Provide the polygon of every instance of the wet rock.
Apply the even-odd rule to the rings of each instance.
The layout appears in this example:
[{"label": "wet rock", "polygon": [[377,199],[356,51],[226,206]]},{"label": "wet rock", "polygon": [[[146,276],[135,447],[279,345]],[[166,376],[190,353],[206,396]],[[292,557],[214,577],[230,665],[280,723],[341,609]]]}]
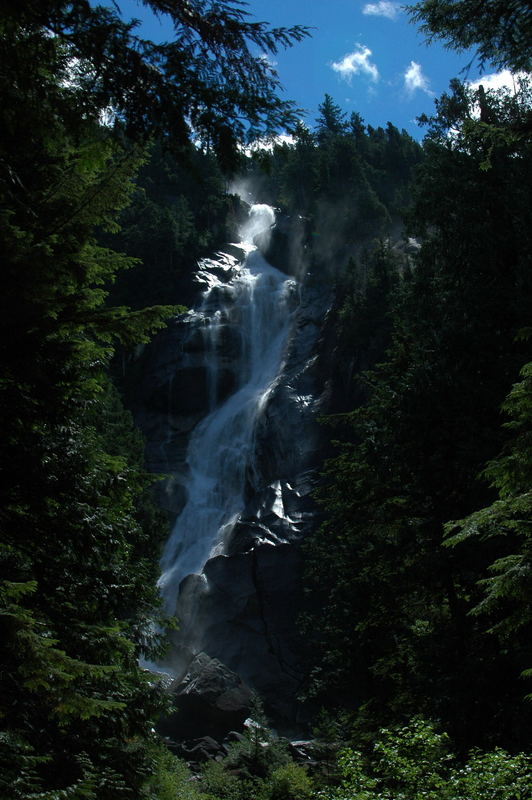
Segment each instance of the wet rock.
[{"label": "wet rock", "polygon": [[241,356],[243,345],[241,334],[238,326],[231,324],[225,324],[220,327],[216,349],[217,355],[222,359],[224,363],[236,363]]},{"label": "wet rock", "polygon": [[[320,464],[325,431],[317,424],[317,416],[324,411],[327,396],[318,367],[317,354],[320,348],[320,339],[324,322],[332,302],[332,294],[311,286],[304,286],[301,290],[300,303],[294,316],[294,326],[290,340],[282,375],[270,395],[256,430],[256,455],[250,493],[256,494],[260,487],[268,486],[277,479],[291,486],[298,486],[298,495],[307,494],[314,488],[316,471]],[[306,481],[308,489],[302,490],[302,476],[309,476],[310,472],[314,472],[314,480]]]},{"label": "wet rock", "polygon": [[204,333],[201,327],[198,326],[192,329],[183,341],[182,347],[183,353],[203,353],[205,349],[205,340]]},{"label": "wet rock", "polygon": [[147,399],[147,407],[152,410],[177,415],[188,415],[206,410],[209,404],[209,381],[207,371],[204,365],[183,366],[176,371],[172,381],[156,387]]},{"label": "wet rock", "polygon": [[235,731],[230,731],[226,736],[224,740],[224,745],[226,746],[231,744],[245,741],[245,737],[242,733]]},{"label": "wet rock", "polygon": [[278,543],[282,540],[275,536],[268,527],[259,523],[253,519],[248,520],[242,520],[237,523],[233,529],[224,547],[224,553],[229,556],[248,552],[254,548],[257,544],[268,542],[272,544]]},{"label": "wet rock", "polygon": [[299,278],[307,266],[306,240],[308,235],[306,230],[307,226],[306,220],[300,216],[292,216],[278,215],[275,226],[269,231],[254,237],[254,243],[268,261],[271,264],[281,271]]},{"label": "wet rock", "polygon": [[325,767],[336,763],[337,752],[342,745],[340,742],[327,742],[316,739],[309,740],[294,740],[289,742],[289,753],[296,762],[313,767],[318,765]]},{"label": "wet rock", "polygon": [[[220,545],[205,566],[203,576],[191,575],[181,581],[177,613],[181,620],[181,630],[174,638],[174,651],[204,651],[213,663],[194,664],[193,677],[185,678],[176,695],[180,711],[171,722],[172,729],[192,738],[239,726],[241,713],[219,706],[225,690],[213,694],[204,687],[225,669],[246,687],[253,687],[261,694],[274,724],[289,729],[299,718],[299,705],[296,697],[302,681],[302,644],[296,622],[301,606],[300,580],[302,565],[299,543],[317,523],[318,515],[311,497],[321,463],[324,434],[315,418],[325,410],[326,391],[318,364],[324,324],[332,298],[322,281],[289,281],[287,305],[291,327],[282,357],[283,368],[264,397],[259,419],[253,430],[253,453],[246,466],[243,508],[224,545]],[[196,312],[179,318],[144,358],[146,367],[140,388],[136,417],[146,435],[148,466],[155,471],[170,474],[159,487],[161,506],[177,514],[184,506],[187,477],[187,444],[197,424],[214,407],[234,392],[241,357],[249,345],[242,337],[241,316],[248,311],[235,303],[235,289],[229,282],[236,273],[234,258],[239,257],[226,247],[226,256],[218,266],[204,262],[198,276],[203,287],[210,286],[209,300]],[[308,269],[305,250],[305,222],[297,219],[278,221],[268,244],[265,236],[261,244],[271,263],[287,274],[300,277]]]},{"label": "wet rock", "polygon": [[182,741],[173,744],[172,749],[177,756],[185,760],[192,766],[196,766],[209,761],[222,759],[226,755],[227,751],[223,744],[220,743],[210,736],[205,736],[200,738]]},{"label": "wet rock", "polygon": [[175,741],[202,738],[204,750],[206,736],[221,740],[229,731],[242,726],[249,713],[252,697],[251,690],[238,675],[216,659],[211,658],[204,653],[199,653],[192,661],[184,678],[170,686],[177,711],[160,723],[160,730],[162,734],[171,738]]},{"label": "wet rock", "polygon": [[195,614],[189,631],[184,624],[183,637],[194,636],[201,630],[201,638],[196,640],[197,646],[236,672],[263,697],[273,724],[281,728],[297,717],[297,695],[302,679],[301,654],[304,647],[297,626],[297,615],[300,608],[300,582],[302,559],[298,548],[290,544],[261,544],[244,553],[239,553],[230,557],[221,555],[210,559],[203,570],[208,591],[200,591],[195,598]]}]

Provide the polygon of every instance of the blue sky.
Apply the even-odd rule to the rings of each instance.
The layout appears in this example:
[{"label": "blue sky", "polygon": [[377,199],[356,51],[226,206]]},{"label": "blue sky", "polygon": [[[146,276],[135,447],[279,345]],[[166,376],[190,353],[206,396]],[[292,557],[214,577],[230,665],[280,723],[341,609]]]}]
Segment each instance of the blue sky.
[{"label": "blue sky", "polygon": [[[423,113],[432,113],[435,98],[447,89],[450,79],[458,76],[470,59],[467,54],[457,54],[437,44],[426,45],[423,37],[401,9],[402,2],[389,0],[249,0],[247,8],[253,19],[270,22],[273,26],[305,25],[313,28],[312,37],[277,55],[273,61],[284,89],[284,98],[293,100],[307,112],[304,121],[311,128],[318,114],[318,106],[327,92],[347,113],[358,111],[367,123],[376,127],[390,121],[400,128],[404,128],[416,138],[422,138],[423,132],[416,123],[416,117]],[[172,27],[150,16],[141,2],[134,0],[117,0],[123,16],[126,20],[135,17],[143,21],[142,35],[159,41],[171,38]],[[472,81],[479,76],[473,67],[467,77]],[[103,4],[111,5],[109,0],[99,0]]]}]

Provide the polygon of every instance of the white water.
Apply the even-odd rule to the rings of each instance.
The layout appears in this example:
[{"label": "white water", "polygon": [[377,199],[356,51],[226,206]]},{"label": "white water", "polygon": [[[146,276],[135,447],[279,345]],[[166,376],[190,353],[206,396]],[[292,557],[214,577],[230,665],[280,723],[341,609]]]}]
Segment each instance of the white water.
[{"label": "white water", "polygon": [[[254,437],[257,422],[280,372],[290,324],[289,296],[294,282],[267,263],[252,243],[253,235],[270,228],[274,220],[273,210],[268,206],[253,206],[240,245],[248,255],[231,283],[223,284],[211,274],[201,308],[196,313],[206,325],[204,335],[206,340],[205,365],[208,371],[211,411],[196,427],[190,439],[187,456],[189,472],[186,487],[188,499],[165,546],[161,561],[160,590],[166,613],[174,614],[180,583],[187,575],[200,573],[210,556],[223,551],[223,545],[243,510],[246,472],[253,459]],[[228,321],[239,330],[242,343],[237,370],[237,383],[234,392],[218,407],[216,389],[220,355],[219,349],[220,331]],[[214,291],[226,299],[213,311]]]}]

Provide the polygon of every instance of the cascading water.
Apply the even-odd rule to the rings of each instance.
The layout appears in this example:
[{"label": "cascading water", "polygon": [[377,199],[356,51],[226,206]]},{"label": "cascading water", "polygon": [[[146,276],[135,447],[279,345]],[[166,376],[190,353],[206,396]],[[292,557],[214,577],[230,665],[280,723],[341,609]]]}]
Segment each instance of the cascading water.
[{"label": "cascading water", "polygon": [[[166,613],[175,614],[180,584],[186,576],[200,573],[210,557],[224,552],[224,545],[245,506],[246,476],[253,467],[254,436],[257,423],[281,370],[291,322],[290,298],[294,289],[294,281],[267,263],[252,242],[255,235],[268,232],[276,218],[270,206],[258,205],[251,207],[249,221],[242,232],[243,240],[238,246],[247,256],[230,282],[221,282],[215,275],[224,265],[215,261],[203,265],[204,277],[209,284],[199,310],[192,313],[201,325],[204,347],[210,412],[195,428],[190,438],[187,455],[186,501],[163,551],[159,585]],[[233,391],[220,402],[218,389],[224,352],[223,331],[229,328],[237,334],[237,353]]]},{"label": "cascading water", "polygon": [[[180,712],[168,723],[170,734],[175,740],[213,733],[216,718],[224,732],[239,728],[232,711],[241,683],[258,691],[277,723],[292,725],[299,713],[296,698],[304,675],[302,643],[297,621],[302,608],[302,540],[314,530],[319,518],[312,496],[323,454],[321,431],[315,418],[326,409],[330,390],[324,379],[325,323],[333,297],[324,282],[314,279],[305,244],[306,229],[301,219],[284,217],[276,221],[271,207],[254,206],[240,244],[228,244],[214,258],[201,260],[193,278],[204,293],[194,311],[178,316],[142,355],[135,404],[137,421],[147,440],[147,465],[153,472],[167,475],[157,486],[159,503],[178,520],[163,552],[159,585],[167,615],[177,615],[180,629],[169,633],[170,651],[162,661],[143,665],[167,675]],[[286,275],[266,263],[261,253],[270,253]],[[287,275],[301,276],[298,283]]]}]

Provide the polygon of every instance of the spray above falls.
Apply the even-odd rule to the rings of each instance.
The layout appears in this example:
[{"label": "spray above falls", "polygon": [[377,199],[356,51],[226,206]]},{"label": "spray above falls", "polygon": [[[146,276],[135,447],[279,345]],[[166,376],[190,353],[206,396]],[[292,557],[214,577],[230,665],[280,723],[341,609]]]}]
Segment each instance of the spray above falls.
[{"label": "spray above falls", "polygon": [[[246,486],[254,472],[255,434],[258,422],[282,370],[291,323],[295,282],[267,263],[253,243],[254,236],[267,234],[276,219],[273,209],[266,205],[251,206],[249,217],[241,232],[242,240],[237,246],[245,255],[244,261],[231,264],[231,280],[222,280],[219,275],[227,278],[227,256],[200,263],[200,272],[208,288],[204,291],[200,308],[190,313],[189,323],[199,331],[203,341],[204,365],[208,385],[209,411],[192,431],[188,444],[184,485],[186,500],[163,551],[159,585],[166,613],[175,614],[180,584],[186,576],[201,573],[207,561],[217,554],[224,554],[228,539],[246,504]],[[226,365],[229,357],[232,365],[229,389]]]},{"label": "spray above falls", "polygon": [[256,236],[268,237],[275,222],[275,213],[272,207],[266,204],[255,204],[250,207],[248,219],[241,228],[241,232],[243,242],[249,245],[254,245],[254,240]]}]

